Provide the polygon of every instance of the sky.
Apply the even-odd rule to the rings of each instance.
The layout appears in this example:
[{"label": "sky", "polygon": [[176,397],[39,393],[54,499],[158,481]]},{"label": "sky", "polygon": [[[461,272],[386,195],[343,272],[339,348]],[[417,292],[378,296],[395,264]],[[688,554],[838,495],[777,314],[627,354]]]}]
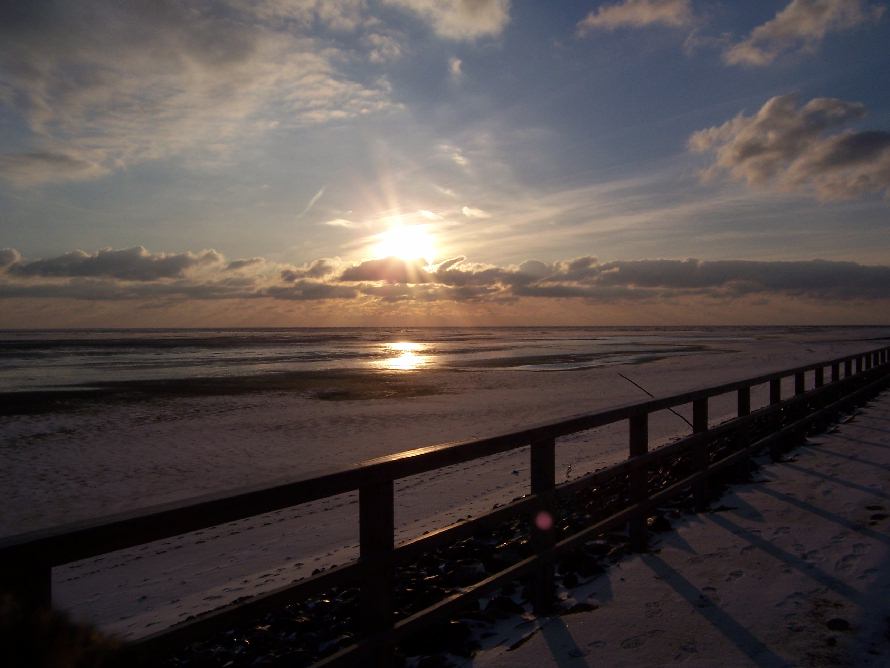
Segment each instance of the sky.
[{"label": "sky", "polygon": [[0,328],[502,325],[889,324],[890,313],[890,17],[885,3],[868,0],[632,0],[535,2],[531,0],[105,0],[9,2],[0,2]]}]

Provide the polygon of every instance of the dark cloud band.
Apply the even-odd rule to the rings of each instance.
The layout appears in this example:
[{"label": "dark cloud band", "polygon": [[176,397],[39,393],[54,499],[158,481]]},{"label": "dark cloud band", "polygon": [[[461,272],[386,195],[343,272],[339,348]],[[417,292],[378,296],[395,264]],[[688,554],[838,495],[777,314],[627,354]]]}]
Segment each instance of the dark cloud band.
[{"label": "dark cloud band", "polygon": [[0,249],[0,298],[60,298],[106,300],[173,298],[200,300],[267,298],[292,301],[356,300],[387,302],[509,302],[521,298],[548,299],[579,299],[598,302],[637,302],[641,300],[708,297],[732,299],[754,295],[781,295],[824,300],[890,300],[890,266],[869,266],[851,262],[827,261],[668,260],[664,259],[601,262],[590,256],[549,263],[530,260],[513,267],[469,263],[462,257],[449,259],[434,267],[396,258],[369,260],[340,269],[337,260],[320,259],[301,267],[283,266],[262,258],[227,262],[218,251],[153,253],[142,247],[121,250],[75,251],[47,259],[26,260],[14,249]]}]

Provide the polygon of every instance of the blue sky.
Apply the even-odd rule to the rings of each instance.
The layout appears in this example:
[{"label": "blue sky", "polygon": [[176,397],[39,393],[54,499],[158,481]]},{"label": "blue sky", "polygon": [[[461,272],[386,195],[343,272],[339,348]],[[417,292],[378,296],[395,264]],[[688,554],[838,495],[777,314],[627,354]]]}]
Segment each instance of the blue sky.
[{"label": "blue sky", "polygon": [[883,3],[861,0],[525,2],[501,0],[234,0],[215,2],[117,2],[93,0],[79,3],[8,3],[0,11],[0,268],[1,326],[271,324],[452,324],[882,321],[890,294],[890,21]]}]

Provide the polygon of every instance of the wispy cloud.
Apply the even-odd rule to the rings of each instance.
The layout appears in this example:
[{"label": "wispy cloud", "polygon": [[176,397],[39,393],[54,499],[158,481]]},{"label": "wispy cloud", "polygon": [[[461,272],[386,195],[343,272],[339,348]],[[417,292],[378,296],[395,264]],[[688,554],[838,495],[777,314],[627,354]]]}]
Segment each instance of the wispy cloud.
[{"label": "wispy cloud", "polygon": [[764,66],[770,64],[783,53],[814,52],[829,33],[849,29],[878,20],[885,10],[883,6],[869,4],[864,0],[793,0],[772,19],[754,29],[746,39],[728,48],[724,53],[724,61],[733,65]]},{"label": "wispy cloud", "polygon": [[463,206],[461,210],[462,215],[467,218],[486,219],[491,218],[491,214],[484,210],[483,209],[466,206]]},{"label": "wispy cloud", "polygon": [[379,33],[371,33],[365,38],[370,47],[370,51],[368,57],[372,63],[381,64],[395,61],[402,57],[404,50],[402,43],[392,35]]},{"label": "wispy cloud", "polygon": [[347,229],[353,229],[357,228],[361,226],[360,224],[347,219],[341,218],[335,218],[326,221],[322,224],[332,227],[337,227]]},{"label": "wispy cloud", "polygon": [[[91,179],[127,165],[187,153],[212,157],[226,154],[245,139],[286,126],[296,127],[344,120],[398,108],[390,99],[389,84],[383,79],[360,81],[345,75],[336,65],[343,51],[336,47],[319,48],[317,41],[293,31],[290,24],[277,21],[285,15],[283,3],[235,4],[236,12],[225,12],[219,7],[173,3],[119,3],[108,0],[95,0],[70,4],[5,4],[0,11],[0,72],[4,80],[3,99],[31,129],[30,148],[0,156],[0,175],[22,186],[51,181]],[[336,26],[338,13],[320,2],[312,8],[313,15]]]},{"label": "wispy cloud", "polygon": [[510,0],[383,0],[384,4],[409,10],[431,26],[435,33],[444,38],[456,40],[471,40],[500,35],[510,20]]},{"label": "wispy cloud", "polygon": [[321,198],[324,194],[325,188],[323,185],[310,199],[307,204],[297,217],[297,219],[301,219],[310,212],[315,205]]},{"label": "wispy cloud", "polygon": [[451,57],[448,63],[449,73],[452,81],[457,82],[463,78],[462,61],[460,58],[455,57]]},{"label": "wispy cloud", "polygon": [[691,0],[624,0],[620,2],[601,6],[595,11],[591,11],[577,26],[578,35],[585,36],[596,30],[613,30],[621,28],[641,28],[656,25],[671,27],[685,27],[691,25],[695,18]]}]

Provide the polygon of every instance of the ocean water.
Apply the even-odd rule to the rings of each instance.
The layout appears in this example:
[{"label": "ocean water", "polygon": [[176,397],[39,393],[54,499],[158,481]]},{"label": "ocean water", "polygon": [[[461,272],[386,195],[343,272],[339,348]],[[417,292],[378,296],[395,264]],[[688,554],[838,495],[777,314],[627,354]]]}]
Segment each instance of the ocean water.
[{"label": "ocean water", "polygon": [[560,328],[353,328],[104,330],[0,331],[0,392],[84,388],[107,382],[189,378],[194,377],[251,376],[283,372],[313,372],[354,370],[369,372],[419,372],[432,369],[485,370],[521,369],[546,372],[641,362],[657,357],[694,354],[758,335],[756,330],[721,329],[566,327]]}]

